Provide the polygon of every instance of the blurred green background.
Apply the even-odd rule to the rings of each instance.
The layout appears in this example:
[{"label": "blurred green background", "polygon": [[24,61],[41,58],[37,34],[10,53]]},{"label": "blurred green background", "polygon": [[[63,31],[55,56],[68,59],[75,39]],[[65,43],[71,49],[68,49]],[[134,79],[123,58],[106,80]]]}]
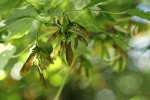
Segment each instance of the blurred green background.
[{"label": "blurred green background", "polygon": [[[150,11],[150,0],[1,0],[0,3],[0,100],[53,100],[59,96],[59,100],[150,100],[150,52],[150,34],[149,21],[136,16],[132,16],[126,13],[130,9],[138,9],[146,12]],[[84,38],[88,41],[88,45],[86,48],[80,41],[77,50],[73,49],[74,53],[74,62],[71,68],[66,65],[65,55],[58,56],[54,63],[49,65],[47,70],[45,70],[44,75],[48,88],[49,89],[45,89],[40,80],[37,69],[37,66],[33,65],[32,70],[27,76],[23,77],[20,76],[19,72],[28,56],[30,47],[34,44],[38,27],[38,21],[34,20],[31,24],[30,30],[24,30],[30,32],[22,37],[13,39],[11,37],[11,31],[5,22],[5,21],[16,12],[16,9],[23,9],[30,5],[37,11],[37,18],[44,23],[41,27],[39,34],[39,45],[51,53],[57,41],[53,41],[52,45],[47,44],[48,38],[58,29],[51,24],[55,18],[61,18],[62,12],[65,11],[71,21],[76,22],[85,27],[89,34],[89,36]],[[13,26],[14,30],[18,28],[19,26]],[[150,16],[144,15],[148,18]]]}]

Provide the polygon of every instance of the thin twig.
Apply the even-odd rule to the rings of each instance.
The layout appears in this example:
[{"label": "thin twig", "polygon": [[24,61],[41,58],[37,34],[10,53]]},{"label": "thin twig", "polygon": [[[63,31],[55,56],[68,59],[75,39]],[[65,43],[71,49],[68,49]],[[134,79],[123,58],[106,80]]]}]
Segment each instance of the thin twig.
[{"label": "thin twig", "polygon": [[125,14],[126,12],[127,11],[119,12],[111,12],[99,10],[91,9],[85,9],[81,10],[72,10],[66,13],[69,13],[81,11],[99,11],[104,13],[115,14]]},{"label": "thin twig", "polygon": [[64,86],[66,82],[68,77],[68,72],[65,76],[65,77],[62,84],[61,85],[54,99],[54,100],[58,100],[62,91]]},{"label": "thin twig", "polygon": [[[32,43],[27,46],[24,50],[17,54],[12,56],[11,58],[15,58],[18,57],[24,53],[28,50],[29,50],[29,49],[35,42],[34,40]],[[39,40],[48,35],[50,34],[48,33],[46,34],[45,34],[39,37]]]},{"label": "thin twig", "polygon": [[40,23],[37,34],[36,35],[36,44],[38,47],[38,37],[40,29],[42,25],[41,21]]}]

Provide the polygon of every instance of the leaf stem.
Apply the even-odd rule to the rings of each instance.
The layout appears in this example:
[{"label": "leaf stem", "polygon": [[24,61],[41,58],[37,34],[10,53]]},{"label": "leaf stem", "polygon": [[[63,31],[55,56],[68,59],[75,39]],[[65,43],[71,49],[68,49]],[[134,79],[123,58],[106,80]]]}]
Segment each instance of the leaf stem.
[{"label": "leaf stem", "polygon": [[42,23],[40,21],[40,23],[37,34],[36,35],[36,43],[35,41],[37,47],[38,45],[38,41],[39,33]]},{"label": "leaf stem", "polygon": [[65,76],[65,77],[62,84],[61,85],[54,99],[54,100],[58,100],[62,91],[68,77],[68,72]]},{"label": "leaf stem", "polygon": [[125,14],[126,12],[127,11],[119,12],[111,12],[99,10],[89,9],[85,10],[87,9],[83,10],[72,10],[66,13],[69,13],[81,11],[99,11],[103,13],[116,14]]},{"label": "leaf stem", "polygon": [[[63,82],[60,87],[57,93],[56,92],[56,97],[55,95],[54,100],[59,100],[60,95],[64,87],[67,80],[69,76],[69,73],[75,62],[75,60],[74,60],[71,66],[70,65],[69,67],[67,63],[67,69],[68,67],[67,71],[67,72],[64,78]],[[76,59],[78,57],[73,58]]]}]

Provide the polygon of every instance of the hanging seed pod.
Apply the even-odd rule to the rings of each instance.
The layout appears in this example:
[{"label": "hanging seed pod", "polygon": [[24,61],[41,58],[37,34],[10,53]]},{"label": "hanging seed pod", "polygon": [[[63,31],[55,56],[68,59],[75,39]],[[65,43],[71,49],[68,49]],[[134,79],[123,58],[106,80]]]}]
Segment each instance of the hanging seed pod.
[{"label": "hanging seed pod", "polygon": [[39,65],[41,70],[43,71],[49,68],[48,67],[48,66],[50,63],[49,59],[44,58],[46,59],[41,60]]},{"label": "hanging seed pod", "polygon": [[60,48],[60,52],[59,50],[61,56],[61,53],[62,55],[65,45],[65,44],[62,40],[60,46],[61,44]]},{"label": "hanging seed pod", "polygon": [[57,36],[58,32],[57,30],[54,34],[53,32],[53,35],[48,39],[47,43],[50,44],[51,44],[54,40]]},{"label": "hanging seed pod", "polygon": [[80,76],[82,72],[82,63],[77,70],[77,74]]},{"label": "hanging seed pod", "polygon": [[73,58],[73,52],[71,46],[71,42],[69,42],[66,46],[66,59],[69,66],[72,64]]},{"label": "hanging seed pod", "polygon": [[77,49],[78,43],[78,39],[76,38],[74,38],[74,48]]},{"label": "hanging seed pod", "polygon": [[43,73],[39,67],[38,68],[39,76],[42,83],[45,88],[47,89],[47,85],[45,80],[44,77]]},{"label": "hanging seed pod", "polygon": [[87,42],[82,36],[78,35],[77,38],[86,46],[88,46],[88,43]]},{"label": "hanging seed pod", "polygon": [[54,49],[52,54],[50,55],[52,58],[52,59],[56,60],[58,53],[60,49],[60,47],[61,39],[59,39]]},{"label": "hanging seed pod", "polygon": [[66,25],[70,23],[71,23],[71,22],[68,17],[66,13],[64,11],[63,14],[63,21]]},{"label": "hanging seed pod", "polygon": [[60,20],[57,20],[57,24],[61,26]]},{"label": "hanging seed pod", "polygon": [[71,22],[71,26],[72,26],[70,30],[71,31],[79,34],[84,36],[88,36],[88,33],[86,29],[81,25],[77,23],[73,22]]},{"label": "hanging seed pod", "polygon": [[89,78],[90,75],[89,70],[87,67],[85,70],[86,77]]},{"label": "hanging seed pod", "polygon": [[26,61],[20,71],[20,75],[23,76],[27,75],[30,71],[32,67],[35,54],[33,53],[31,53]]}]

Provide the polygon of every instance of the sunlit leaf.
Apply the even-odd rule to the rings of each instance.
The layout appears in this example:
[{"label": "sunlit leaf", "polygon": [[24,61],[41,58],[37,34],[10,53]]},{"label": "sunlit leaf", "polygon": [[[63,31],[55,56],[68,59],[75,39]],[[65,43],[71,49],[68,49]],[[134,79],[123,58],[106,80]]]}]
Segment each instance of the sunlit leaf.
[{"label": "sunlit leaf", "polygon": [[150,21],[150,12],[145,12],[141,10],[135,9],[129,9],[127,12],[129,15],[136,16]]},{"label": "sunlit leaf", "polygon": [[27,18],[23,18],[25,19],[18,20],[8,26],[8,31],[10,31],[11,35],[10,33],[10,38],[15,39],[16,38],[20,38],[24,35],[28,34],[30,30],[30,28],[32,24],[32,21],[34,20]]},{"label": "sunlit leaf", "polygon": [[11,34],[10,37],[14,39],[15,38],[19,38],[23,36],[24,35],[28,34],[30,30],[30,28],[32,24],[33,21],[37,15],[36,10],[35,12],[34,8],[29,6],[30,7],[28,7],[25,9],[19,9],[15,11],[12,15],[9,15],[11,16],[7,18],[5,22],[8,27],[8,32],[9,30]]}]

